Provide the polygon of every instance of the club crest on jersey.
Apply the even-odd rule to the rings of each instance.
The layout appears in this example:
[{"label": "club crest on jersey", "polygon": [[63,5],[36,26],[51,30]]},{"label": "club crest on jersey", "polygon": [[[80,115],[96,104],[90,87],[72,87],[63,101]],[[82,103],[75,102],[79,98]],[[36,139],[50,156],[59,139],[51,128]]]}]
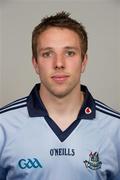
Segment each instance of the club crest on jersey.
[{"label": "club crest on jersey", "polygon": [[93,170],[96,170],[101,168],[102,163],[99,159],[99,154],[97,152],[93,153],[91,152],[89,155],[89,161],[86,160],[84,161],[86,168],[89,168]]}]

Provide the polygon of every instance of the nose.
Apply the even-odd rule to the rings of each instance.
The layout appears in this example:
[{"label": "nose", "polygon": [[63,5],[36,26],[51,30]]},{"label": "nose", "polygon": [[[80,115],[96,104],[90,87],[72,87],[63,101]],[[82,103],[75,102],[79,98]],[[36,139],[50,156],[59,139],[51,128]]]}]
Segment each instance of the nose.
[{"label": "nose", "polygon": [[54,62],[54,68],[57,69],[64,69],[65,67],[65,59],[63,55],[59,54],[60,55],[56,55]]}]

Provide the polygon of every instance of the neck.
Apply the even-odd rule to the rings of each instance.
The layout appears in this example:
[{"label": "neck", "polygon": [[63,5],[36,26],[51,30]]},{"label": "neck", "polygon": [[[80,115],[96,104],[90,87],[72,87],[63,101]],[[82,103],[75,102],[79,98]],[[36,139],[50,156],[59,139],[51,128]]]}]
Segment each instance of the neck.
[{"label": "neck", "polygon": [[50,93],[41,86],[40,91],[40,95],[43,102],[50,116],[51,117],[56,116],[60,117],[62,116],[66,117],[71,115],[76,114],[78,115],[78,113],[81,107],[84,100],[84,97],[82,91],[81,93],[80,84],[79,87],[78,87],[72,91],[69,95],[67,95],[64,97],[60,98],[50,94]]}]

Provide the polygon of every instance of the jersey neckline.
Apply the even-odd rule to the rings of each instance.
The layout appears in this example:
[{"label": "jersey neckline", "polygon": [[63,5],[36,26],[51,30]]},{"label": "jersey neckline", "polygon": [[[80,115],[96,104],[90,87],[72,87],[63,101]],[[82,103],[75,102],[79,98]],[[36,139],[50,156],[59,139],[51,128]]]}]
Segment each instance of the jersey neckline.
[{"label": "jersey neckline", "polygon": [[81,91],[83,91],[85,95],[84,101],[82,107],[81,107],[76,120],[66,129],[63,131],[59,128],[55,122],[50,118],[48,112],[39,95],[40,84],[36,84],[32,90],[30,94],[27,99],[27,107],[29,115],[31,118],[36,117],[44,117],[46,121],[52,130],[54,132],[61,142],[63,142],[73,131],[77,126],[81,120],[82,119],[87,120],[91,120],[95,118],[96,111],[95,110],[95,102],[92,96],[88,90],[86,86],[82,85],[81,86]]}]

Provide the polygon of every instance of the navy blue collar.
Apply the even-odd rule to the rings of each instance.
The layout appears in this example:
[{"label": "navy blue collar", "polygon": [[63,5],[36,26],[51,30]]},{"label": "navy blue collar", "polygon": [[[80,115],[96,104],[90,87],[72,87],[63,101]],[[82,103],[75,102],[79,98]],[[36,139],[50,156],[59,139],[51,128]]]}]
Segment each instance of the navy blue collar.
[{"label": "navy blue collar", "polygon": [[[32,90],[30,94],[27,99],[27,104],[28,112],[30,117],[40,117],[44,116],[43,117],[47,116],[48,118],[48,112],[41,99],[39,95],[40,84],[36,84]],[[84,98],[84,102],[80,110],[78,115],[78,119],[91,119],[95,118],[95,103],[93,98],[88,90],[86,86],[81,85],[81,91],[83,91],[85,95]]]}]

